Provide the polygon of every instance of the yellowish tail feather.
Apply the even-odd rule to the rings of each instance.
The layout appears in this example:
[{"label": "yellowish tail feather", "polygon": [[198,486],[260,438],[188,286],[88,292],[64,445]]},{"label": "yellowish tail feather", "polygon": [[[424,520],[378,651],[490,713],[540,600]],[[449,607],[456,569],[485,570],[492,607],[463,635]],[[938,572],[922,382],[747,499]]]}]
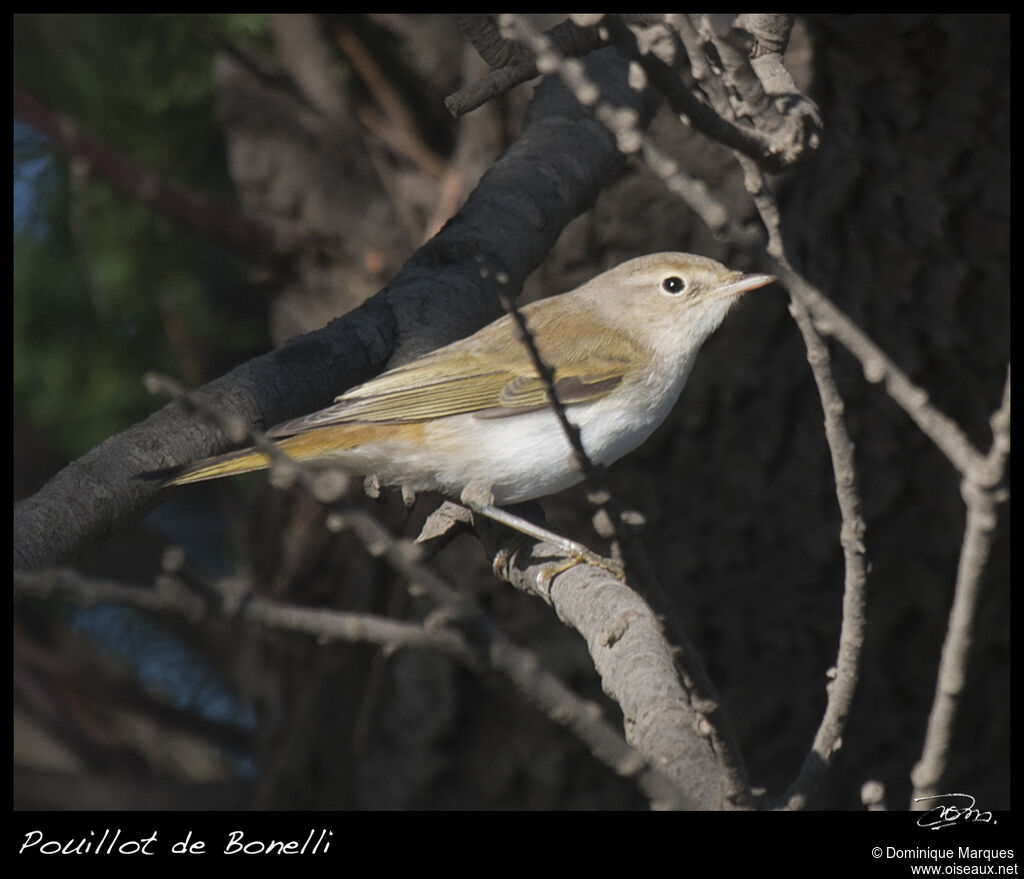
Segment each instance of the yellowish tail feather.
[{"label": "yellowish tail feather", "polygon": [[237,451],[206,459],[186,467],[167,481],[165,485],[182,485],[266,469],[270,466],[270,458],[265,454],[252,449],[244,449]]},{"label": "yellowish tail feather", "polygon": [[[186,466],[165,484],[170,485],[179,485],[209,480],[267,469],[272,463],[270,456],[253,448],[247,448],[206,459]],[[322,453],[323,447],[316,434],[324,431],[311,431],[286,438],[276,443],[277,447],[290,457],[299,461],[317,457],[317,453]]]},{"label": "yellowish tail feather", "polygon": [[[375,425],[343,424],[306,431],[279,440],[274,444],[295,461],[312,461],[335,456],[339,452],[378,438],[382,426]],[[268,455],[253,448],[248,448],[206,459],[184,467],[179,471],[168,475],[165,485],[181,485],[266,469],[270,466],[271,460]],[[420,425],[388,425],[384,429],[394,433],[398,432],[418,439],[421,435]]]}]

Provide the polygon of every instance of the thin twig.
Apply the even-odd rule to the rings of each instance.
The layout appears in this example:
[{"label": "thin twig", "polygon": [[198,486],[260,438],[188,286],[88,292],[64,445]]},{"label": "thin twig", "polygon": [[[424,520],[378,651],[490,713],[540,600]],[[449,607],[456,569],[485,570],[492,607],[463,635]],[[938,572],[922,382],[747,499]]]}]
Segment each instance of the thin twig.
[{"label": "thin twig", "polygon": [[[749,57],[732,47],[733,30],[714,39],[720,54],[727,54],[729,65],[722,72],[713,71],[703,62],[704,54],[693,42],[676,43],[677,50],[671,64],[653,52],[642,48],[634,30],[616,16],[608,16],[606,23],[615,43],[626,56],[639,63],[653,84],[667,99],[674,112],[708,137],[755,161],[765,170],[779,172],[807,158],[819,145],[821,120],[814,102],[798,94],[790,78],[791,90],[777,100],[771,100]],[[738,123],[736,101],[729,101],[730,114],[722,113],[726,91],[712,88],[711,93],[716,99],[710,105],[701,99],[698,84],[717,83],[725,75],[731,79],[731,96],[741,90],[746,96],[742,112],[749,124]],[[680,61],[686,61],[686,55],[699,58],[694,70],[702,73],[697,81]],[[680,27],[682,16],[668,16],[661,28]],[[773,74],[773,84],[778,84],[777,66],[761,61],[761,68]]]},{"label": "thin twig", "polygon": [[[452,629],[431,628],[422,624],[402,622],[370,614],[337,611],[327,608],[312,608],[272,601],[256,597],[248,597],[237,604],[237,619],[269,628],[314,636],[320,641],[338,641],[376,644],[390,651],[401,649],[429,649],[452,657],[468,665],[474,665],[475,655],[462,634]],[[56,598],[82,605],[114,604],[156,614],[172,614],[195,622],[223,617],[221,610],[185,587],[175,588],[172,581],[165,577],[156,589],[85,576],[70,568],[35,572],[14,572],[15,594],[36,598]],[[237,582],[223,587],[224,595],[235,593]]]},{"label": "thin twig", "polygon": [[[445,105],[454,116],[460,116],[473,110],[495,97],[540,74],[536,56],[520,43],[505,38],[493,16],[479,13],[456,16],[460,28],[480,54],[493,69],[481,79],[469,84],[446,98]],[[604,41],[596,27],[578,25],[570,19],[559,24],[546,33],[562,55],[582,56],[604,45]]]},{"label": "thin twig", "polygon": [[[500,631],[472,598],[457,590],[422,561],[422,548],[410,541],[396,539],[376,518],[342,496],[348,484],[348,476],[334,469],[320,470],[292,459],[259,431],[249,431],[251,442],[272,459],[271,480],[277,484],[295,482],[319,501],[330,506],[328,528],[351,530],[373,557],[382,558],[406,579],[412,594],[426,594],[438,607],[437,616],[456,623],[468,633],[480,659],[514,683],[528,700],[542,708],[552,720],[573,732],[599,760],[622,776],[634,778],[653,802],[663,807],[688,808],[691,801],[686,793],[651,763],[653,757],[637,751],[602,718],[599,712],[545,670],[535,654],[517,646]],[[224,417],[199,397],[188,395],[197,410],[217,422]],[[164,388],[174,388],[173,381]]]},{"label": "thin twig", "polygon": [[[781,799],[767,804],[802,809],[818,785],[840,743],[859,675],[859,663],[863,645],[866,571],[863,542],[864,524],[860,515],[852,444],[843,421],[843,403],[833,380],[828,352],[805,307],[794,294],[791,311],[803,336],[825,416],[825,433],[831,457],[841,518],[840,539],[845,561],[843,612],[834,678],[828,686],[828,702],[813,744],[800,772]],[[789,269],[783,245],[778,207],[767,186],[761,166],[746,152],[734,150],[743,172],[745,186],[753,199],[768,235],[767,250],[779,267]],[[713,70],[702,68],[714,110],[725,119],[735,119],[734,110],[724,88],[718,88]],[[794,273],[790,269],[787,274],[776,272],[781,280]],[[691,59],[697,55],[691,48]]]},{"label": "thin twig", "polygon": [[[997,505],[1006,495],[1000,488],[1009,451],[1009,374],[1002,405],[992,418],[994,441],[989,456],[984,456],[972,445],[960,427],[929,403],[927,394],[911,382],[883,351],[789,265],[783,245],[778,207],[766,186],[761,169],[746,156],[737,154],[746,183],[768,233],[767,249],[774,262],[772,270],[791,293],[791,312],[803,336],[825,414],[826,436],[832,458],[842,522],[840,537],[846,561],[843,614],[837,662],[825,712],[811,750],[799,774],[782,797],[765,804],[794,808],[806,806],[839,745],[855,687],[865,628],[864,610],[866,570],[864,561],[863,530],[853,468],[853,448],[842,420],[843,404],[831,376],[828,353],[820,334],[832,335],[857,357],[869,382],[884,382],[890,395],[961,473],[967,516],[954,602],[940,664],[938,684],[921,758],[913,772],[917,808],[937,791],[947,764],[954,721],[963,690],[981,574],[987,561],[997,517]],[[733,113],[727,94],[710,81],[708,90],[721,114]]]},{"label": "thin twig", "polygon": [[[604,506],[626,557],[627,567],[640,577],[639,581],[669,620],[669,628],[679,648],[678,664],[684,678],[693,709],[702,715],[711,742],[724,770],[726,783],[725,801],[741,808],[750,800],[750,786],[738,742],[721,700],[684,622],[658,580],[641,541],[625,522],[600,470],[589,463],[575,427],[568,420],[555,392],[552,372],[540,356],[523,320],[520,315],[517,319],[523,340],[530,350],[536,367],[547,387],[548,394],[587,477],[597,489],[596,495]],[[623,113],[600,99],[600,90],[587,78],[584,69],[573,59],[561,58],[549,38],[532,27],[528,21],[518,16],[510,16],[522,38],[537,55],[548,59],[547,66],[561,77],[583,106],[589,107],[594,118],[614,134],[621,145],[637,144],[645,139],[631,115]],[[505,306],[514,315],[518,314],[511,302]]]},{"label": "thin twig", "polygon": [[777,273],[781,283],[810,311],[819,332],[833,337],[857,358],[867,380],[872,383],[883,382],[889,395],[964,477],[984,464],[985,458],[973,445],[959,426],[930,402],[927,392],[914,383],[876,343],[815,287],[787,265],[779,265]]},{"label": "thin twig", "polygon": [[840,539],[845,561],[843,604],[838,650],[834,676],[827,686],[828,700],[811,749],[797,777],[790,785],[782,800],[789,809],[804,808],[819,785],[841,740],[856,688],[866,628],[866,588],[867,573],[863,540],[864,528],[856,482],[853,446],[843,420],[844,404],[833,379],[827,347],[814,328],[808,311],[794,298],[789,309],[803,337],[824,413],[825,434],[831,457],[841,518]]},{"label": "thin twig", "polygon": [[982,577],[998,520],[998,506],[1009,494],[1000,484],[1005,477],[1005,468],[1010,449],[1010,376],[1008,370],[1002,404],[992,417],[993,443],[984,465],[975,469],[971,477],[964,479],[960,488],[968,511],[950,617],[939,665],[936,688],[921,756],[911,775],[914,788],[912,808],[922,810],[931,808],[930,798],[938,795],[948,766],[953,730],[967,680],[967,670]]},{"label": "thin twig", "polygon": [[[826,441],[830,454],[841,521],[840,542],[844,556],[843,607],[836,664],[827,687],[827,703],[811,748],[797,776],[779,800],[767,801],[766,805],[802,810],[819,786],[839,747],[856,688],[864,642],[867,571],[863,538],[865,527],[861,514],[853,446],[844,421],[844,403],[833,378],[829,352],[801,300],[791,293],[791,313],[802,335],[823,410]],[[780,270],[776,276],[782,279],[793,274],[784,250],[778,206],[768,188],[762,171],[748,157],[736,155],[743,170],[745,184],[753,199],[768,233],[767,250]]]}]

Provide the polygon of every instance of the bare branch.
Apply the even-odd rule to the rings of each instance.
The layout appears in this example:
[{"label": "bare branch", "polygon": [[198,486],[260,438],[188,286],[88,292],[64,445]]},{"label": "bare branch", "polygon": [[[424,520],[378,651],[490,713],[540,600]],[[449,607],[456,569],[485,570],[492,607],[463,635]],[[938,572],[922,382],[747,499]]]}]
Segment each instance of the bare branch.
[{"label": "bare branch", "polygon": [[[466,14],[457,16],[460,27],[482,57],[494,69],[484,77],[449,96],[444,103],[453,116],[460,116],[473,110],[495,97],[541,74],[534,53],[520,43],[504,37],[494,17],[486,14]],[[570,19],[552,28],[547,35],[563,56],[583,56],[605,44],[596,27],[580,27]]]},{"label": "bare branch", "polygon": [[[474,663],[474,654],[458,632],[388,619],[371,614],[335,611],[327,608],[310,608],[271,601],[255,596],[249,596],[235,609],[242,620],[269,628],[311,635],[324,642],[333,641],[372,643],[388,650],[404,649],[431,649],[469,664]],[[15,595],[37,598],[56,598],[82,605],[114,604],[160,615],[180,616],[194,623],[221,616],[221,609],[213,606],[183,584],[165,576],[155,589],[86,577],[71,568],[35,572],[15,572]],[[222,587],[225,594],[234,590],[233,585]]]},{"label": "bare branch", "polygon": [[[831,456],[841,517],[840,541],[846,558],[842,625],[833,680],[828,687],[828,702],[811,750],[798,776],[781,799],[769,804],[802,809],[818,785],[840,743],[859,675],[859,662],[863,646],[866,570],[863,540],[864,524],[860,514],[852,444],[843,421],[843,403],[833,380],[828,351],[811,320],[808,310],[794,295],[791,311],[803,336],[825,416],[825,432]],[[768,234],[767,249],[781,269],[776,273],[783,282],[793,273],[786,260],[777,205],[766,184],[763,171],[745,150],[736,150],[737,159],[743,171],[745,185],[753,198]],[[709,79],[715,108],[724,121],[735,118],[736,112],[727,96],[728,89],[718,86],[712,71],[703,69],[702,63],[694,65],[699,79]],[[734,54],[729,56],[733,77],[740,76],[741,59]],[[748,113],[763,113],[768,105],[748,103],[744,105]],[[681,30],[689,35],[691,56],[695,57],[694,34],[683,21]]]},{"label": "bare branch", "polygon": [[[248,426],[267,426],[324,406],[346,388],[387,366],[403,362],[479,328],[499,314],[498,290],[519,290],[524,279],[543,259],[567,222],[589,206],[623,158],[613,138],[592,121],[566,89],[553,82],[538,90],[531,115],[519,140],[493,165],[460,212],[432,240],[419,249],[387,287],[363,305],[319,331],[303,336],[205,386],[201,393],[219,409],[240,416]],[[18,566],[45,567],[63,563],[156,504],[159,487],[138,475],[224,450],[226,437],[214,427],[196,424],[175,404],[123,433],[111,438],[58,474],[38,493],[15,507],[15,543]],[[626,64],[613,53],[602,52],[586,59],[592,78],[623,107],[632,107],[642,125],[651,116],[652,104],[628,85]],[[502,285],[480,274],[480,259],[500,268],[509,281]]]},{"label": "bare branch", "polygon": [[797,777],[782,799],[787,808],[803,808],[818,787],[835,752],[841,746],[842,736],[856,689],[866,627],[865,611],[867,570],[865,561],[864,526],[857,489],[853,446],[843,420],[844,404],[833,379],[827,347],[814,328],[809,314],[794,296],[790,309],[803,337],[825,416],[825,433],[831,456],[841,520],[840,538],[845,560],[845,574],[842,617],[836,665],[828,686],[828,701],[812,747]]},{"label": "bare branch", "polygon": [[[803,335],[825,415],[826,436],[832,457],[842,524],[840,536],[846,560],[844,607],[837,662],[825,713],[804,766],[784,796],[772,804],[789,808],[803,808],[819,783],[841,741],[842,732],[852,700],[864,636],[864,587],[866,578],[863,532],[853,466],[853,448],[842,420],[843,404],[831,376],[828,352],[819,333],[835,336],[860,360],[868,381],[884,381],[891,396],[947,456],[963,477],[968,516],[954,602],[923,754],[913,774],[916,795],[922,799],[936,792],[946,766],[953,723],[966,677],[966,666],[981,573],[986,563],[997,518],[996,505],[1004,495],[996,487],[1004,480],[1005,460],[1009,452],[1009,376],[1006,385],[1003,405],[993,417],[994,448],[984,459],[957,425],[928,403],[927,397],[863,332],[790,267],[783,245],[778,207],[766,186],[761,171],[747,155],[738,155],[747,188],[752,195],[769,235],[767,249],[775,264],[772,269],[792,294],[791,312]],[[697,65],[699,78],[710,78],[710,93],[719,112],[760,116],[765,107],[743,74],[736,45],[707,19],[700,19],[701,34],[714,44],[725,69],[733,71],[729,88],[717,88],[710,72]],[[781,74],[773,62],[757,72],[763,79],[774,78],[775,89],[788,89],[788,74]],[[747,17],[737,24],[757,33],[767,22]],[[774,44],[781,48],[789,28],[783,25]],[[695,34],[684,26],[681,30],[693,43]],[[735,111],[731,94],[741,95]]]},{"label": "bare branch", "polygon": [[779,265],[778,272],[779,279],[811,313],[817,330],[838,340],[858,359],[868,381],[872,383],[884,382],[888,394],[907,414],[924,434],[936,445],[964,477],[984,465],[984,459],[957,424],[930,403],[927,392],[913,383],[909,378],[868,335],[861,330],[826,297],[805,279],[786,265]]},{"label": "bare branch", "polygon": [[998,519],[997,505],[1007,498],[1008,492],[999,485],[1005,477],[1005,468],[1010,448],[1010,377],[1008,371],[1002,404],[992,417],[993,444],[984,466],[978,467],[961,483],[962,494],[968,511],[952,606],[939,666],[937,683],[921,756],[911,775],[914,788],[912,808],[925,811],[933,806],[928,799],[939,795],[949,761],[954,725],[966,684],[969,656],[974,637],[976,611],[980,596],[981,579],[987,562]]},{"label": "bare branch", "polygon": [[[681,648],[678,657],[695,708],[701,715],[701,723],[719,757],[723,770],[722,802],[734,807],[745,806],[750,800],[750,787],[736,737],[714,685],[706,673],[702,659],[688,635],[687,628],[656,576],[642,543],[625,521],[620,507],[609,491],[601,470],[590,465],[575,428],[568,420],[557,399],[550,370],[542,361],[520,316],[513,311],[519,321],[521,334],[533,354],[538,372],[547,383],[549,396],[589,483],[596,491],[595,496],[604,507],[616,538],[623,552],[631,578],[655,603],[659,611],[667,616],[672,636]],[[510,16],[521,36],[538,56],[547,59],[544,66],[560,76],[584,106],[590,107],[594,117],[612,133],[623,150],[646,141],[629,112],[623,112],[606,99],[578,62],[561,56],[547,35],[539,33],[522,17]]]},{"label": "bare branch", "polygon": [[[774,807],[803,809],[823,778],[835,752],[839,748],[857,683],[865,629],[865,590],[867,574],[863,541],[864,525],[860,512],[853,447],[843,419],[844,404],[833,379],[828,351],[817,331],[804,304],[791,292],[791,312],[803,337],[825,418],[825,434],[831,458],[841,519],[840,538],[845,564],[843,610],[836,664],[828,688],[828,701],[811,749],[797,777],[778,801],[768,801]],[[751,159],[738,154],[746,187],[753,197],[769,236],[767,248],[778,268],[776,274],[784,284],[792,273],[785,254],[777,205],[767,186],[762,172]]]},{"label": "bare branch", "polygon": [[[237,582],[221,581],[209,585],[221,600],[213,606],[174,577],[163,576],[156,590],[86,577],[70,569],[15,573],[15,595],[39,598],[52,597],[85,605],[112,603],[156,614],[182,616],[194,623],[227,616],[250,624],[317,637],[317,641],[339,641],[377,644],[389,652],[398,649],[427,649],[439,652],[478,672],[487,667],[502,673],[528,699],[559,725],[567,728],[589,747],[594,756],[622,776],[635,778],[656,808],[686,808],[690,800],[660,772],[654,769],[603,720],[599,708],[577,696],[542,666],[535,654],[518,647],[496,630],[476,608],[471,627],[476,638],[484,634],[484,642],[471,645],[463,633],[438,622],[454,620],[449,614],[436,615],[425,624],[400,622],[375,615],[289,605],[250,595],[240,599]],[[413,574],[409,585],[429,583],[432,596],[436,598],[441,590],[465,605],[465,600],[427,568],[411,569],[401,541],[396,541],[369,516],[360,515],[356,528],[371,550],[385,548],[389,561],[400,560],[400,568]]]},{"label": "bare branch", "polygon": [[[270,477],[276,484],[296,482],[320,503],[330,505],[329,529],[352,531],[372,556],[383,559],[406,579],[410,593],[426,595],[438,608],[434,618],[455,624],[470,633],[481,660],[474,665],[466,655],[448,650],[454,657],[478,669],[480,661],[509,678],[529,700],[585,743],[596,758],[624,777],[634,777],[658,808],[694,808],[701,798],[690,792],[705,782],[682,774],[670,782],[659,768],[662,754],[629,747],[605,722],[596,707],[586,703],[543,668],[535,655],[517,646],[498,630],[477,604],[422,562],[422,547],[414,542],[396,539],[376,518],[342,496],[349,483],[347,475],[333,469],[322,470],[295,462],[258,431],[253,431],[250,440],[275,461]],[[586,572],[586,584],[598,582],[607,572],[562,555],[555,557],[555,571],[577,568]],[[189,400],[209,419],[233,421],[192,394]],[[508,559],[514,554],[484,526],[484,531],[494,542],[487,550],[498,559]],[[295,621],[297,615],[283,612],[274,617]],[[304,623],[316,630],[315,618],[302,616]],[[628,651],[619,661],[630,666]],[[710,715],[716,706],[701,706]],[[573,593],[580,595],[585,591],[573,586]],[[521,535],[514,535],[517,545],[522,543]],[[243,609],[248,602],[232,602]],[[340,623],[334,628],[349,631]]]},{"label": "bare branch", "polygon": [[[725,21],[716,29],[711,27],[706,17],[697,17],[703,25],[700,34],[684,16],[668,16],[666,22],[675,28],[682,41],[677,52],[661,52],[667,59],[644,49],[633,30],[614,17],[609,17],[608,26],[618,46],[639,63],[676,113],[707,136],[758,162],[767,171],[778,172],[805,158],[816,149],[820,138],[821,119],[813,102],[799,94],[788,75],[780,75],[781,61],[774,55],[753,57],[753,49],[738,46],[737,32]],[[721,61],[721,66],[713,66],[706,60],[709,45]],[[762,69],[769,83],[768,88],[758,75]],[[783,93],[771,90],[792,87]],[[731,97],[738,94],[743,98],[738,102]],[[737,117],[745,119],[746,124],[738,124]],[[689,60],[689,72],[683,65]],[[699,97],[703,93],[709,103]]]},{"label": "bare branch", "polygon": [[[675,667],[676,659],[656,616],[636,591],[612,575],[585,565],[570,566],[551,577],[552,559],[558,556],[549,546],[530,542],[511,554],[495,572],[510,584],[551,604],[561,620],[583,634],[605,691],[620,704],[624,714],[627,740],[686,792],[694,807],[701,809],[744,808],[746,797],[731,798],[744,787],[729,775],[734,769],[724,765],[712,738],[713,725],[722,724],[720,703],[708,704],[680,684]],[[496,533],[487,526],[479,529],[489,553],[493,552]]]}]

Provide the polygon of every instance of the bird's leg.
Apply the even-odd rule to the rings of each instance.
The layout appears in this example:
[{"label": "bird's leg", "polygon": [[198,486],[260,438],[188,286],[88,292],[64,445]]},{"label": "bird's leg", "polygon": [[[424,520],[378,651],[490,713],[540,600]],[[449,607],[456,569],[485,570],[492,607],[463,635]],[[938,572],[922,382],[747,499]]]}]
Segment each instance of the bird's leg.
[{"label": "bird's leg", "polygon": [[556,546],[569,556],[565,563],[557,563],[551,566],[554,570],[549,571],[545,570],[545,579],[549,581],[558,574],[577,564],[584,563],[591,564],[613,573],[617,577],[622,578],[624,574],[621,564],[612,559],[605,558],[594,552],[582,544],[567,538],[493,504],[490,492],[473,491],[470,486],[462,492],[461,501],[476,514],[482,515],[536,540]]}]

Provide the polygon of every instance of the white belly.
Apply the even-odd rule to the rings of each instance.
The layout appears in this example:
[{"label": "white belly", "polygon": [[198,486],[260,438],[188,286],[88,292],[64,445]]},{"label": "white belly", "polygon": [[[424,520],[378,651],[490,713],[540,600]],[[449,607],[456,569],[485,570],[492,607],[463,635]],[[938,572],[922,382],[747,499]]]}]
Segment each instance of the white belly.
[{"label": "white belly", "polygon": [[[452,448],[458,451],[435,457],[437,486],[425,486],[457,497],[468,483],[488,488],[498,505],[524,501],[555,493],[583,480],[583,473],[573,465],[572,447],[557,416],[548,409],[504,418],[480,418],[469,414],[443,420],[430,428],[428,434],[432,449]],[[619,404],[594,403],[568,407],[569,419],[580,428],[583,447],[592,463],[609,465],[644,442],[665,417],[671,405],[664,407],[664,411],[622,412]]]},{"label": "white belly", "polygon": [[[572,447],[557,416],[548,409],[503,417],[483,417],[470,413],[443,418],[424,424],[422,439],[414,442],[404,435],[391,442],[382,435],[379,441],[339,451],[334,457],[341,466],[356,474],[376,473],[385,484],[404,484],[418,491],[438,491],[458,500],[468,485],[476,498],[489,494],[496,505],[525,501],[556,493],[583,480],[583,473],[573,465]],[[688,370],[674,373],[668,382],[651,379],[646,383],[632,384],[624,397],[618,391],[596,401],[566,407],[569,419],[580,429],[584,449],[592,462],[607,466],[642,444],[667,416],[682,389]]]}]

